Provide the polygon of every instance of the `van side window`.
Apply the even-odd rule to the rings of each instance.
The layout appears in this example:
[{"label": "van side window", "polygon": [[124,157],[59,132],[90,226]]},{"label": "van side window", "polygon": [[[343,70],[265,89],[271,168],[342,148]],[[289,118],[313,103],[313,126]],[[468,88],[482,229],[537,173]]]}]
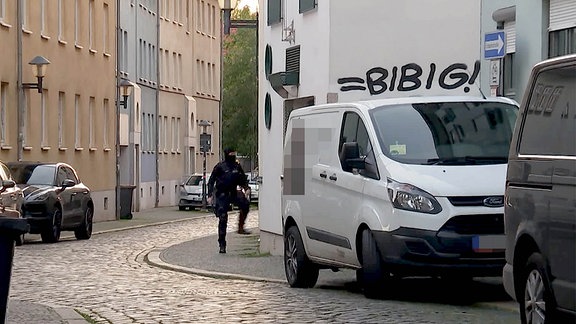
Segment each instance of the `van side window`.
[{"label": "van side window", "polygon": [[[357,142],[358,144],[360,157],[365,159],[368,164],[367,168],[371,171],[364,175],[374,178],[378,178],[375,168],[375,160],[367,130],[362,120],[359,115],[353,112],[346,112],[344,115],[339,144],[339,154],[344,142]],[[346,169],[344,161],[340,160],[343,171],[352,172]]]},{"label": "van side window", "polygon": [[528,101],[521,133],[518,153],[530,155],[563,155],[576,156],[576,146],[573,141],[576,136],[576,96],[573,91],[576,87],[576,66],[569,66],[549,70],[545,70],[538,74],[534,87]]}]

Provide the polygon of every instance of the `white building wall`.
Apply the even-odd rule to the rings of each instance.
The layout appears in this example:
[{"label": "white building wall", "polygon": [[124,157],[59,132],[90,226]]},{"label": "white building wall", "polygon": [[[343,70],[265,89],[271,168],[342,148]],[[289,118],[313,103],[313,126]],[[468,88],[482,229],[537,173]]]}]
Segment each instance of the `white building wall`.
[{"label": "white building wall", "polygon": [[[480,59],[480,1],[440,0],[429,3],[418,0],[368,0],[360,1],[338,0],[318,0],[317,9],[299,14],[299,1],[283,0],[283,22],[271,26],[267,25],[268,0],[260,0],[259,33],[259,60],[259,166],[263,181],[260,191],[259,208],[259,222],[261,233],[261,250],[277,254],[282,254],[281,180],[283,160],[283,129],[285,100],[313,96],[315,104],[327,103],[329,97],[341,102],[378,97],[402,96],[428,94],[479,95],[477,75],[471,85],[468,81],[474,70],[476,61]],[[292,46],[300,45],[300,84],[295,96],[284,99],[274,91],[266,77],[264,63],[266,44],[272,47],[272,73],[285,71],[285,50]],[[374,68],[386,69],[389,74],[385,80],[388,85],[386,90],[376,94],[368,90],[366,72]],[[420,85],[406,91],[397,91],[403,66],[410,73],[416,64],[421,67]],[[272,110],[270,130],[265,127],[265,95],[270,94]],[[441,87],[439,81],[441,73],[453,64],[460,64],[443,78],[447,85],[461,84],[449,90]],[[293,24],[295,38],[293,44],[282,40],[285,35],[283,29]],[[363,84],[341,83],[351,77],[362,78]],[[361,85],[366,89],[343,91],[342,87],[348,85]],[[431,78],[430,89],[425,89],[432,64],[437,68]],[[397,75],[393,92],[389,87],[395,66]],[[414,84],[405,80],[403,87],[408,88]]]}]

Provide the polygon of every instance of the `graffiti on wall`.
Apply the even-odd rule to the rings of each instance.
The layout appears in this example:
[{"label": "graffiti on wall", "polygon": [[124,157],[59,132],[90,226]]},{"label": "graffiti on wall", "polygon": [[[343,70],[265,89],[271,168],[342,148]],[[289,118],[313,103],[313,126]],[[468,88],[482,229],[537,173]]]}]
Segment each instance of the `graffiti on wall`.
[{"label": "graffiti on wall", "polygon": [[339,90],[343,92],[352,91],[369,91],[370,95],[376,95],[381,94],[387,91],[391,92],[395,91],[404,92],[417,90],[424,86],[427,89],[431,89],[435,82],[439,87],[447,90],[451,90],[463,87],[464,92],[468,93],[470,89],[469,85],[473,85],[480,71],[480,61],[475,61],[473,72],[469,74],[468,66],[463,63],[454,63],[440,71],[435,63],[431,63],[426,70],[418,64],[414,63],[409,63],[400,67],[394,66],[391,70],[380,67],[374,67],[365,72],[365,79],[360,77],[344,77],[337,80],[338,84],[342,85]]}]

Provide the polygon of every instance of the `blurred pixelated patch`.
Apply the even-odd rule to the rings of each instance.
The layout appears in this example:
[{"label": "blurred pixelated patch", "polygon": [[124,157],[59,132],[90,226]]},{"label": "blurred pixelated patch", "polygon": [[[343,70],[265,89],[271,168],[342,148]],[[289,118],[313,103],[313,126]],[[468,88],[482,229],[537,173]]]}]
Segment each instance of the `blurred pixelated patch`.
[{"label": "blurred pixelated patch", "polygon": [[293,122],[292,132],[289,143],[287,143],[284,155],[284,172],[283,195],[306,195],[305,184],[305,179],[311,177],[311,169],[306,167],[316,163],[322,163],[322,156],[326,155],[324,151],[330,148],[329,144],[332,140],[332,128],[310,127],[306,127],[304,119],[295,119]]},{"label": "blurred pixelated patch", "polygon": [[486,253],[502,251],[505,249],[505,235],[480,235],[472,237],[472,247],[475,252],[482,253]]}]

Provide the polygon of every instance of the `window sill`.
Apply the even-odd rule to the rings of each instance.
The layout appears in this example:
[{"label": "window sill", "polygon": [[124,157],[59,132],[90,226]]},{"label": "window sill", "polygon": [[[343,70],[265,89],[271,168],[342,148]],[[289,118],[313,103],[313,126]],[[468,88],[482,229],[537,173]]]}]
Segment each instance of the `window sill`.
[{"label": "window sill", "polygon": [[89,49],[89,52],[92,54],[96,54],[97,52],[97,50],[91,49]]},{"label": "window sill", "polygon": [[84,47],[78,44],[75,44],[75,48],[78,49],[83,49]]},{"label": "window sill", "polygon": [[94,152],[98,150],[98,148],[94,147],[90,147],[89,150],[90,152]]},{"label": "window sill", "polygon": [[1,147],[0,145],[0,149],[3,150],[10,150],[13,148],[10,146],[6,145],[2,145]]},{"label": "window sill", "polygon": [[23,149],[25,151],[31,151],[33,148],[34,147],[28,146],[24,146]]},{"label": "window sill", "polygon": [[105,148],[102,150],[105,152],[110,152],[111,150],[111,148],[107,148],[109,147]]},{"label": "window sill", "polygon": [[41,34],[41,38],[45,40],[50,40],[51,38],[51,37],[44,34]]},{"label": "window sill", "polygon": [[62,151],[64,152],[68,150],[68,148],[66,147],[58,147],[60,148],[57,150]]},{"label": "window sill", "polygon": [[62,45],[67,45],[68,44],[67,41],[66,41],[62,39],[58,39],[58,43]]},{"label": "window sill", "polygon": [[108,58],[111,57],[111,54],[107,53],[103,53],[103,56]]},{"label": "window sill", "polygon": [[85,148],[79,147],[75,147],[75,151],[83,151],[84,149]]},{"label": "window sill", "polygon": [[41,149],[43,151],[48,151],[52,148],[49,146],[42,146]]},{"label": "window sill", "polygon": [[6,28],[10,28],[13,26],[9,24],[4,21],[0,21],[0,26]]},{"label": "window sill", "polygon": [[29,35],[33,34],[33,32],[24,28],[22,28],[22,32]]}]

